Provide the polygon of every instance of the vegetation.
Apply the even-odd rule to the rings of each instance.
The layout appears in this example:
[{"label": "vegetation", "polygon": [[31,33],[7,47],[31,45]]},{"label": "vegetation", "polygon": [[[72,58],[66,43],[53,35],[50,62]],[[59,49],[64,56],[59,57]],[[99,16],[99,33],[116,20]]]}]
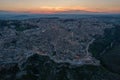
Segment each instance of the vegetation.
[{"label": "vegetation", "polygon": [[118,25],[115,27],[110,29],[106,29],[103,37],[97,37],[93,44],[92,43],[89,49],[89,50],[93,55],[93,56],[101,61],[102,66],[109,70],[111,72],[115,73],[120,74],[120,62],[119,64],[120,60],[120,54],[119,56],[120,52],[120,26]]}]

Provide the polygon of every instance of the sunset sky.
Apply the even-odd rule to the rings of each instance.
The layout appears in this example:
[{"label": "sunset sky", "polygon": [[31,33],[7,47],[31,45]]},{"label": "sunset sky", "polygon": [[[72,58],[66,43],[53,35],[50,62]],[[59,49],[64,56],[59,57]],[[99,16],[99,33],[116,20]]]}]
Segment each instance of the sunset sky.
[{"label": "sunset sky", "polygon": [[38,13],[54,13],[63,11],[67,11],[82,10],[96,12],[100,12],[115,13],[120,13],[120,0],[0,0],[0,10],[11,11],[23,12]]}]

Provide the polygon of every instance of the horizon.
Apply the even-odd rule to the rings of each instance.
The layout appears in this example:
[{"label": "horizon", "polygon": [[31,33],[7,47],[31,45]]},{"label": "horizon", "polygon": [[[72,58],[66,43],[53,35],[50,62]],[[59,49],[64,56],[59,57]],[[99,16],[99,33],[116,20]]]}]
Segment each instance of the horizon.
[{"label": "horizon", "polygon": [[111,13],[115,14],[118,13],[119,15],[120,11],[120,1],[118,0],[103,0],[105,1],[94,0],[90,1],[92,0],[66,0],[67,1],[63,0],[59,1],[55,0],[48,1],[44,0],[33,0],[35,1],[29,0],[23,0],[25,1],[17,0],[9,0],[11,1],[5,0],[1,0],[0,3],[0,11],[16,12],[19,13],[25,13],[40,14],[51,14],[66,13],[75,14],[84,13],[82,14],[87,13]]}]

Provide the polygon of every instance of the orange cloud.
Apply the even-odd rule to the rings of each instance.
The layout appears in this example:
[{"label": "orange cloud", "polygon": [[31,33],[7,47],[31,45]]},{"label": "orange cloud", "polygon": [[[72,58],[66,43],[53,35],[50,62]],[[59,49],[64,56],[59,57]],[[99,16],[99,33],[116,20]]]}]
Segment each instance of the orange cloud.
[{"label": "orange cloud", "polygon": [[85,10],[85,8],[81,7],[42,7],[38,8],[35,8],[26,10],[29,11],[31,13],[47,13],[45,14],[52,13],[50,14],[63,11],[74,10]]}]

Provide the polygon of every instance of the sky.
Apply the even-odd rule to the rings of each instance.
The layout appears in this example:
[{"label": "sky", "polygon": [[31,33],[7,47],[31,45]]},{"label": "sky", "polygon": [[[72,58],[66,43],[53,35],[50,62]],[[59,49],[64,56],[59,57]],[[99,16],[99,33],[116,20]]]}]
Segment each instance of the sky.
[{"label": "sky", "polygon": [[77,10],[77,11],[81,10],[85,11],[98,12],[115,13],[120,13],[120,0],[0,0],[0,10],[10,11],[23,12],[38,13],[53,13],[65,11],[73,11]]}]

